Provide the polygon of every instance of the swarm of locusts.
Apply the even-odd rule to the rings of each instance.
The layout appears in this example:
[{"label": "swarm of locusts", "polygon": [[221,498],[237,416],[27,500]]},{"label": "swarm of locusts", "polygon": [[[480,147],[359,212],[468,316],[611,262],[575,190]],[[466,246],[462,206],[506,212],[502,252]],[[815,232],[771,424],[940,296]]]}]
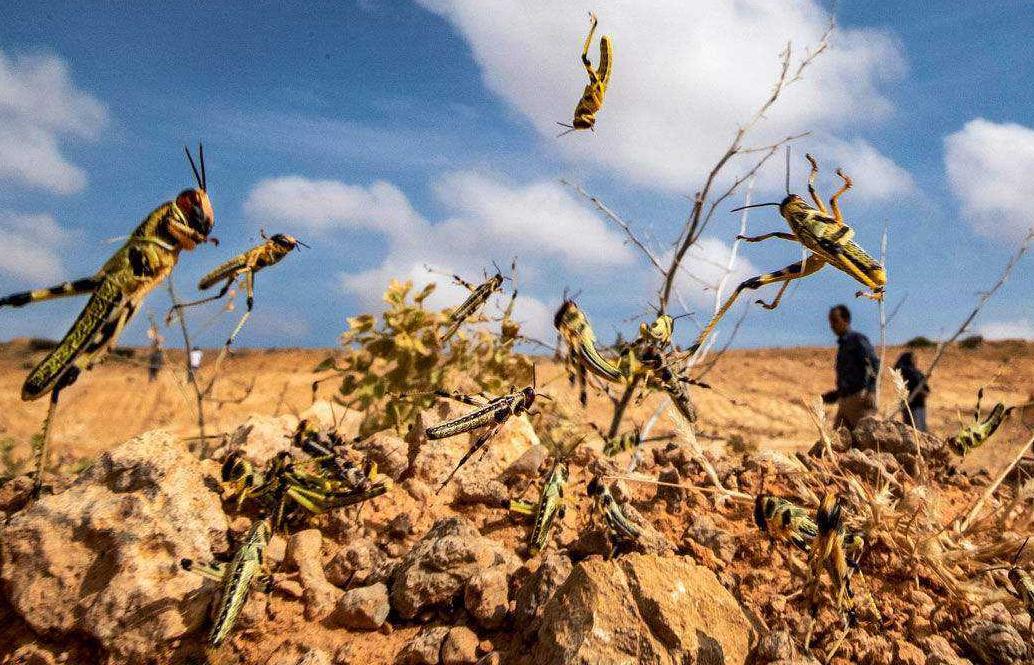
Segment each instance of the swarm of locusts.
[{"label": "swarm of locusts", "polygon": [[[780,283],[772,302],[757,301],[768,310],[777,307],[791,281],[814,274],[828,263],[869,289],[858,293],[879,301],[887,284],[884,268],[856,243],[839,207],[839,198],[852,187],[852,180],[837,169],[842,184],[825,205],[815,189],[818,162],[808,154],[810,204],[789,190],[789,161],[785,199],[748,207],[777,206],[790,231],[739,237],[748,243],[777,238],[799,244],[808,254],[801,262],[741,282],[685,351],[675,345],[676,318],[662,310],[640,323],[636,337],[612,347],[601,346],[587,314],[566,292],[554,318],[560,359],[584,409],[591,391],[605,396],[619,387],[635,402],[660,394],[689,426],[699,418],[690,388],[711,388],[692,375],[694,355],[743,291]],[[226,454],[221,469],[224,497],[234,510],[254,519],[228,563],[182,560],[182,568],[219,582],[220,593],[207,642],[217,648],[228,638],[251,590],[273,587],[264,552],[273,534],[305,526],[330,511],[358,505],[391,492],[394,483],[350,442],[303,419],[294,434],[292,447],[259,465],[238,451]],[[203,147],[198,146],[198,161],[186,150],[196,184],[150,212],[121,247],[93,276],[1,298],[0,306],[17,307],[54,298],[88,294],[89,300],[60,343],[29,373],[22,390],[23,401],[50,395],[50,404],[35,450],[34,495],[40,495],[59,395],[111,351],[145,297],[171,274],[181,254],[211,241],[215,217],[209,198]],[[823,602],[823,579],[828,587],[828,607],[842,617],[845,630],[879,613],[863,577],[868,533],[839,492],[829,491],[808,510],[790,498],[767,493],[762,486],[753,499],[753,517],[759,536],[784,545],[806,561],[801,593],[814,626]],[[417,399],[448,399],[461,405],[462,414],[425,428],[425,445],[464,435],[471,443],[435,489],[440,493],[470,460],[485,455],[507,423],[530,414],[545,419],[542,408],[554,399],[540,388],[532,365],[531,381],[495,391],[407,390],[394,396],[395,415],[412,413],[395,407]],[[641,427],[605,432],[589,422],[575,422],[569,434],[551,442],[549,468],[519,496],[505,500],[505,509],[528,520],[527,553],[536,557],[550,546],[577,489],[571,487],[570,455],[590,434],[600,438],[605,458],[630,453],[637,459],[645,443],[672,437],[646,435]],[[268,236],[262,231],[262,243],[220,263],[198,281],[199,292],[220,286],[217,294],[174,305],[166,315],[166,325],[189,308],[224,298],[236,282],[243,281],[247,309],[227,337],[214,367],[216,373],[253,310],[256,275],[305,244],[285,232]],[[516,272],[515,260],[508,278],[498,269],[478,285],[452,275],[469,293],[433,325],[435,333],[426,339],[408,336],[410,345],[436,344],[438,348],[468,343],[461,330],[485,321],[484,310]],[[607,558],[635,548],[644,529],[628,517],[608,475],[593,472],[590,482],[579,490],[591,506],[591,519],[608,536]],[[598,24],[595,14],[580,57],[589,78],[568,131],[594,129],[615,64],[610,36],[601,37],[598,68],[587,57]],[[948,443],[960,456],[988,441],[1013,409],[1000,403],[982,416],[980,391],[973,423],[966,425]],[[1022,545],[1008,564],[985,571],[1005,570],[1014,590],[1034,617],[1034,587],[1029,573],[1017,564]],[[504,354],[521,338],[513,314],[516,286],[501,319]],[[419,367],[415,370],[440,380],[442,367]],[[420,312],[431,286],[415,299]],[[372,319],[356,319],[357,327],[372,328]],[[358,368],[372,377],[373,359]]]}]

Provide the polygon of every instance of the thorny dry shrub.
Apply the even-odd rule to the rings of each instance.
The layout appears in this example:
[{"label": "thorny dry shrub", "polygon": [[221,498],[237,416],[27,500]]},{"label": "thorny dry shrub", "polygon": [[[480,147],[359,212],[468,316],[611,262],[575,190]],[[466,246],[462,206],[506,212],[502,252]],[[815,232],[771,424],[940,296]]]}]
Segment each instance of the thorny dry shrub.
[{"label": "thorny dry shrub", "polygon": [[367,434],[389,428],[403,432],[419,411],[430,407],[437,398],[429,392],[439,390],[498,395],[533,382],[533,367],[529,359],[513,349],[519,338],[519,324],[504,312],[498,333],[481,326],[472,332],[463,329],[442,345],[439,335],[449,326],[451,309],[431,310],[424,306],[425,300],[436,290],[433,282],[410,297],[413,286],[411,281],[400,282],[392,280],[383,296],[388,308],[379,316],[364,314],[347,318],[348,328],[339,338],[346,352],[342,358],[328,358],[315,368],[316,372],[333,370],[343,376],[337,401],[366,413],[360,433]]},{"label": "thorny dry shrub", "polygon": [[[982,503],[988,480],[969,476],[945,465],[944,442],[929,436],[912,440],[923,447],[920,469],[913,476],[892,453],[854,448],[848,431],[830,432],[820,406],[813,414],[821,438],[810,453],[748,452],[738,459],[702,450],[689,424],[674,415],[676,441],[656,450],[653,463],[679,471],[692,512],[681,550],[711,568],[760,623],[759,663],[771,662],[803,650],[803,637],[812,626],[806,589],[810,574],[807,555],[784,543],[772,541],[759,531],[753,521],[753,497],[761,491],[791,500],[814,515],[823,495],[835,492],[843,501],[846,530],[862,534],[866,545],[859,572],[853,579],[858,622],[846,632],[844,615],[836,611],[828,579],[822,581],[821,609],[814,623],[811,653],[823,662],[910,662],[897,654],[916,647],[925,650],[931,639],[946,638],[956,650],[978,662],[1031,662],[987,656],[1004,643],[1020,644],[1028,637],[1026,612],[1003,570],[987,573],[989,568],[1011,565],[1034,525],[1034,481],[1004,483]],[[1027,546],[1015,563],[1026,568],[1034,559],[1034,547]],[[883,424],[880,433],[913,431]],[[977,629],[993,615],[994,631]],[[902,442],[888,436],[887,449]],[[656,511],[650,511],[652,520],[666,519]]]}]

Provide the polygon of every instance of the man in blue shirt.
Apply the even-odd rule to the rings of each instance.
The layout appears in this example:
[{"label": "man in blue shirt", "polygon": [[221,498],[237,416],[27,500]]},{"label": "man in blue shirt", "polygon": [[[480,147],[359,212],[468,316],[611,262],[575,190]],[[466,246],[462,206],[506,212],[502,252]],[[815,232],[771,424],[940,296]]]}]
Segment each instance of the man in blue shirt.
[{"label": "man in blue shirt", "polygon": [[879,361],[869,340],[865,335],[851,329],[851,312],[845,305],[839,304],[830,309],[829,316],[830,329],[837,335],[836,376],[836,389],[822,394],[824,404],[838,404],[838,409],[833,425],[834,431],[843,425],[852,430],[862,418],[878,414],[875,399],[876,378],[879,367]]}]

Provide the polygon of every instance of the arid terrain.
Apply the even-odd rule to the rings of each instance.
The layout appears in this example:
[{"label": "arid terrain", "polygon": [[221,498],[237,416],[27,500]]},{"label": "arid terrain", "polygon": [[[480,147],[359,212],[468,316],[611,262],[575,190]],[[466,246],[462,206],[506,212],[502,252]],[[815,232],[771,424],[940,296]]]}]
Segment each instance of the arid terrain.
[{"label": "arid terrain", "polygon": [[[703,438],[722,441],[739,434],[751,446],[783,450],[808,448],[814,441],[817,433],[803,405],[833,387],[834,348],[805,348],[727,351],[705,378],[715,390],[692,389],[700,414],[697,431]],[[170,351],[159,381],[148,383],[145,350],[135,349],[131,358],[112,357],[63,394],[53,437],[53,451],[75,458],[92,457],[101,451],[149,429],[163,428],[180,437],[197,434],[194,396],[185,382],[182,351]],[[228,362],[212,396],[225,402],[207,406],[208,433],[229,432],[250,415],[300,414],[313,402],[312,380],[319,377],[310,370],[334,351],[321,349],[238,350]],[[1034,343],[1011,341],[985,344],[976,349],[949,348],[930,382],[934,390],[927,406],[930,431],[945,436],[958,430],[958,414],[969,421],[979,387],[988,385],[985,402],[1025,403],[1034,392]],[[43,352],[31,352],[25,340],[0,345],[0,437],[14,437],[19,455],[28,453],[27,442],[38,429],[47,407],[46,399],[28,403],[19,400],[20,386],[28,369],[43,357]],[[543,391],[575,402],[564,375],[545,357],[540,361]],[[606,427],[611,407],[604,397],[594,396],[585,417]],[[649,417],[654,403],[648,401],[630,410],[632,421],[641,423]],[[883,373],[882,410],[892,409],[893,389],[887,373]],[[329,399],[336,394],[337,382],[328,380],[319,389],[318,398]],[[935,351],[929,348],[915,350],[919,367],[925,366]],[[974,463],[981,464],[994,458],[993,448],[974,452]],[[888,369],[903,348],[891,346],[886,352]],[[1016,437],[1016,419],[995,443]],[[213,361],[216,353],[208,350],[204,359]]]},{"label": "arid terrain", "polygon": [[[693,437],[648,444],[640,473],[696,488],[682,490],[622,481],[614,489],[642,536],[632,550],[614,559],[584,488],[595,474],[623,474],[629,455],[603,459],[598,441],[587,440],[571,457],[566,511],[543,555],[531,557],[525,545],[530,527],[509,515],[501,503],[518,495],[533,498],[547,455],[526,419],[516,419],[439,495],[434,489],[469,444],[465,436],[438,442],[379,433],[362,446],[399,485],[359,510],[341,509],[273,539],[267,554],[275,574],[272,594],[253,593],[231,639],[207,662],[288,665],[623,662],[815,665],[801,649],[808,622],[804,600],[805,558],[757,531],[750,511],[755,487],[814,502],[834,482],[851,497],[852,521],[871,538],[857,584],[860,621],[844,637],[837,614],[824,604],[811,644],[821,662],[932,665],[1030,662],[1021,636],[1024,609],[1004,591],[986,586],[978,567],[1010,557],[1029,525],[1029,492],[995,504],[995,512],[971,531],[931,547],[939,527],[966,511],[1028,433],[1023,414],[1011,418],[990,443],[971,453],[957,474],[941,440],[957,429],[957,411],[968,419],[979,387],[994,379],[984,400],[1024,403],[1034,389],[1034,345],[1006,342],[949,351],[934,376],[929,420],[936,437],[918,439],[890,423],[854,431],[854,445],[809,462],[793,458],[821,436],[805,406],[832,385],[833,348],[730,351],[707,376],[714,389],[695,389],[701,454]],[[202,663],[214,585],[180,569],[180,558],[228,558],[255,515],[218,498],[218,463],[198,460],[180,439],[197,433],[191,396],[182,379],[182,356],[172,352],[159,380],[149,384],[141,351],[108,360],[64,394],[54,436],[54,451],[67,475],[55,481],[59,493],[24,509],[16,501],[25,477],[0,486],[0,518],[6,600],[0,604],[0,663]],[[330,350],[250,350],[236,353],[214,393],[223,403],[209,406],[209,433],[241,433],[235,444],[254,461],[286,449],[298,415],[313,418],[352,437],[356,422],[333,404],[334,382],[324,383],[313,407],[312,370]],[[17,394],[26,369],[41,356],[18,340],[0,349],[0,434],[15,441],[14,457],[25,456],[47,404],[20,402]],[[540,360],[539,388],[578,410],[565,376],[550,359]],[[609,404],[596,395],[585,416],[605,425]],[[462,411],[444,405],[419,417],[424,427]],[[654,397],[632,410],[632,423],[648,419]],[[884,387],[884,409],[893,401],[889,379]],[[921,367],[933,350],[917,351]],[[888,365],[901,349],[887,349]]]}]

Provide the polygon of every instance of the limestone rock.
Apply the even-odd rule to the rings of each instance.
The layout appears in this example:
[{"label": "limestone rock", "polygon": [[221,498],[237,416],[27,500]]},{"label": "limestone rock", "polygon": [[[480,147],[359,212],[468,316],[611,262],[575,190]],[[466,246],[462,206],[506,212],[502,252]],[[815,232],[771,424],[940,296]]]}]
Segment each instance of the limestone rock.
[{"label": "limestone rock", "polygon": [[450,629],[442,642],[440,658],[441,665],[475,665],[478,660],[477,652],[479,643],[477,635],[467,627],[457,626]]},{"label": "limestone rock", "polygon": [[180,569],[181,558],[210,562],[214,552],[227,552],[227,521],[217,494],[206,485],[203,467],[183,444],[165,432],[148,432],[105,453],[62,494],[46,496],[14,516],[0,535],[0,573],[12,607],[39,633],[53,635],[84,634],[97,642],[114,662],[139,663],[153,655],[154,645],[172,641],[199,627],[205,619],[208,594],[192,594],[207,582]]},{"label": "limestone rock", "polygon": [[487,629],[496,629],[502,626],[505,621],[509,605],[509,582],[507,572],[502,566],[495,566],[479,572],[472,577],[467,583],[464,596],[464,605],[473,618],[483,627]]},{"label": "limestone rock", "polygon": [[303,596],[305,603],[305,617],[310,620],[321,620],[327,617],[334,609],[342,593],[340,589],[331,584],[327,579],[324,572],[321,553],[322,535],[318,529],[308,529],[291,535],[287,548],[287,561],[298,569],[300,580],[304,589]]},{"label": "limestone rock", "polygon": [[447,627],[435,626],[429,626],[423,628],[414,638],[404,645],[396,657],[394,665],[438,665],[441,657],[442,644],[449,631]]},{"label": "limestone rock", "polygon": [[424,608],[451,604],[463,592],[468,580],[482,570],[499,565],[510,574],[520,565],[517,557],[500,543],[489,538],[482,537],[473,523],[462,517],[453,517],[437,521],[431,529],[403,558],[395,572],[391,589],[391,604],[404,619],[412,619]]},{"label": "limestone rock", "polygon": [[687,662],[744,665],[748,660],[754,633],[750,623],[736,600],[718,581],[712,572],[685,559],[650,555],[631,555],[615,561],[591,560],[580,563],[546,606],[531,652],[531,661],[540,664],[584,664],[608,662],[644,662],[671,665]]},{"label": "limestone rock", "polygon": [[390,610],[388,590],[385,584],[377,583],[369,586],[354,588],[347,591],[341,596],[329,620],[332,625],[341,625],[349,629],[370,631],[379,629],[385,622]]},{"label": "limestone rock", "polygon": [[397,481],[409,469],[408,445],[404,440],[395,435],[394,430],[385,430],[374,434],[353,444],[354,449],[364,454],[378,466],[378,472],[388,476]]}]

